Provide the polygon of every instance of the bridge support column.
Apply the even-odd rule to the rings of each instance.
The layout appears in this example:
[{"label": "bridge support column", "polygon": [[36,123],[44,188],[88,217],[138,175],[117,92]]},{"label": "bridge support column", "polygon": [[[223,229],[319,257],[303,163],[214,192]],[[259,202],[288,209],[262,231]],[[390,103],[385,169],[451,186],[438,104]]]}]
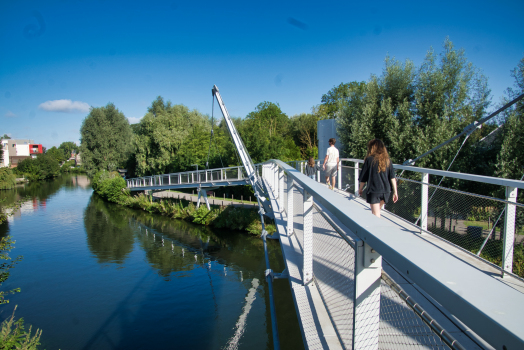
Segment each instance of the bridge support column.
[{"label": "bridge support column", "polygon": [[209,210],[210,210],[210,206],[207,195],[206,190],[204,189],[199,188],[198,191],[198,196],[197,203],[196,207],[199,208],[201,197],[203,197],[205,201],[206,205],[208,209]]},{"label": "bridge support column", "polygon": [[313,198],[304,188],[303,195],[303,241],[304,245],[303,262],[303,284],[306,285],[312,280],[313,276]]},{"label": "bridge support column", "polygon": [[425,185],[421,185],[421,205],[420,222],[420,226],[422,230],[427,230],[428,208],[428,192],[429,186],[427,185],[429,182],[429,174],[427,173],[422,173],[422,181]]},{"label": "bridge support column", "polygon": [[355,292],[353,326],[353,350],[378,350],[379,330],[380,302],[380,291],[382,264],[382,257],[363,241],[358,241],[355,252]]},{"label": "bridge support column", "polygon": [[288,176],[287,181],[287,233],[289,237],[293,234],[294,228],[294,218],[293,199],[293,195],[294,191],[293,186],[294,182],[291,176]]},{"label": "bridge support column", "polygon": [[[512,272],[513,259],[514,241],[516,217],[516,206],[512,204],[505,204],[504,231],[504,241],[503,248],[504,246],[502,265],[503,271]],[[518,188],[513,187],[506,187],[506,200],[509,202],[515,203],[517,199]]]}]

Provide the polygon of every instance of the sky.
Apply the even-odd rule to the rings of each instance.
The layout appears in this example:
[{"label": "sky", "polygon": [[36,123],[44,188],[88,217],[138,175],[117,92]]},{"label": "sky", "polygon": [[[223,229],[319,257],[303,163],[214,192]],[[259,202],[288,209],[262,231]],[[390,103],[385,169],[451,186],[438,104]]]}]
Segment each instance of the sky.
[{"label": "sky", "polygon": [[368,81],[372,74],[381,75],[387,54],[401,61],[409,59],[419,66],[430,48],[439,53],[447,36],[457,48],[464,48],[467,57],[488,79],[494,107],[514,81],[510,73],[524,56],[524,1],[376,1],[372,2],[336,1],[131,1],[90,0],[72,1],[16,1],[0,0],[0,135],[7,134],[13,138],[28,138],[49,148],[67,141],[80,142],[80,128],[91,107],[100,107],[112,102],[133,124],[139,121],[157,96],[210,115],[212,108],[212,88],[216,83],[230,115],[243,118],[263,101],[277,102],[287,116],[311,112],[311,108],[321,103],[321,96],[342,82]]}]

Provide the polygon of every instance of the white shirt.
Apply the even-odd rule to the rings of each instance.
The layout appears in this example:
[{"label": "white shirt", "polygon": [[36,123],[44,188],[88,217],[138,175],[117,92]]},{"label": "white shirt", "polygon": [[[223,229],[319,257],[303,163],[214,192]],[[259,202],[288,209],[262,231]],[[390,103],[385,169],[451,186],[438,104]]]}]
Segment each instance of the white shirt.
[{"label": "white shirt", "polygon": [[335,147],[329,147],[327,150],[326,154],[328,157],[328,159],[326,165],[331,166],[337,165],[337,160],[339,157],[339,152],[337,148]]}]

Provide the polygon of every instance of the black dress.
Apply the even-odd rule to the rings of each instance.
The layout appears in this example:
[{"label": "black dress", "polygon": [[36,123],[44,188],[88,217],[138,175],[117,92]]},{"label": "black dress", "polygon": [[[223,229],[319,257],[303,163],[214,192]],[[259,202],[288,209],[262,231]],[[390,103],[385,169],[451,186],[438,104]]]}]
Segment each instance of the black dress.
[{"label": "black dress", "polygon": [[395,173],[391,162],[390,160],[389,165],[384,172],[379,172],[378,165],[378,160],[376,163],[373,156],[368,156],[365,160],[362,170],[359,177],[359,182],[367,183],[366,190],[366,198],[368,203],[373,204],[380,203],[381,199],[387,204],[391,191],[391,184],[390,180],[395,178]]}]

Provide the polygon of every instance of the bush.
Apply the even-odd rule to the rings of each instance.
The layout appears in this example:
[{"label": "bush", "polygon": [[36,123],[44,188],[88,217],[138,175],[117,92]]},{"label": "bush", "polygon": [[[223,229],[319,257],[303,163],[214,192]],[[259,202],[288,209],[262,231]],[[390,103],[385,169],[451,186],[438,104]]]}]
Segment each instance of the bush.
[{"label": "bush", "polygon": [[60,171],[60,167],[58,161],[50,155],[46,154],[39,154],[36,159],[30,158],[24,159],[19,163],[16,169],[16,173],[25,175],[30,181],[35,181],[49,179],[53,178],[59,175]]},{"label": "bush", "polygon": [[30,326],[28,331],[25,331],[23,318],[16,320],[14,318],[14,311],[10,318],[3,321],[0,327],[0,350],[22,349],[29,350],[37,349],[38,345],[40,345],[40,339],[42,332],[38,328],[33,337],[31,336],[32,326]]},{"label": "bush", "polygon": [[16,184],[16,176],[11,169],[7,168],[0,168],[0,190],[3,189],[12,189]]},{"label": "bush", "polygon": [[93,179],[92,184],[94,191],[104,199],[108,201],[113,202],[119,204],[126,204],[129,195],[128,194],[126,182],[119,174],[118,172],[109,172],[104,170],[96,173]]}]

